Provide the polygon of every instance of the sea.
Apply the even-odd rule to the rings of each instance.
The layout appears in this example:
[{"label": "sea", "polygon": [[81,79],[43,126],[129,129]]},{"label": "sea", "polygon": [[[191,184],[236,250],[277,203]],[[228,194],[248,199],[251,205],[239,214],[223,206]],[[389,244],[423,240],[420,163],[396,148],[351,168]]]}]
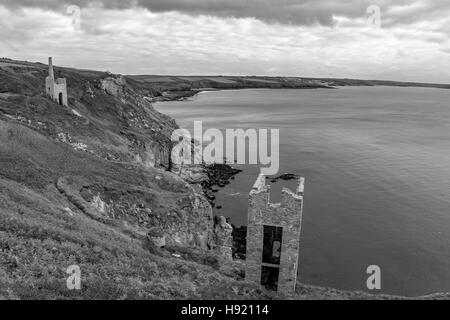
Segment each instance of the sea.
[{"label": "sea", "polygon": [[[331,287],[344,290],[360,290],[368,292],[410,296],[425,295],[438,292],[450,292],[450,89],[387,87],[381,86],[332,89],[265,89],[204,92],[186,101],[161,102],[154,105],[157,110],[174,118],[180,126],[192,132],[194,121],[203,121],[203,129],[279,129],[279,174],[288,173],[296,174],[305,178],[305,191],[299,265],[299,279],[306,284]],[[215,214],[229,217],[233,226],[247,225],[248,194],[260,170],[258,165],[235,165],[244,171],[217,193],[217,203],[222,209],[214,209]],[[381,271],[381,289],[369,291],[367,284],[367,268],[373,265],[379,266]],[[271,202],[278,202],[282,187],[294,189],[297,182],[280,180],[271,184]]]}]

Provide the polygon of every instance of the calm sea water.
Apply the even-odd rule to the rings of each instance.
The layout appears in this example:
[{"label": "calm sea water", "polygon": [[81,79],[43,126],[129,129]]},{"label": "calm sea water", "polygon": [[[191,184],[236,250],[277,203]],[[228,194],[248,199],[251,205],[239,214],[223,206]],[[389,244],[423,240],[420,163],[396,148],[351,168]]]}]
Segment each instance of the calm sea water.
[{"label": "calm sea water", "polygon": [[[175,118],[182,128],[192,129],[194,120],[203,120],[204,128],[280,128],[280,173],[295,173],[306,177],[305,202],[301,240],[300,276],[303,283],[353,290],[366,290],[366,268],[370,265],[379,265],[382,271],[382,292],[412,296],[450,290],[450,90],[410,88],[374,87],[349,87],[336,90],[251,90],[210,92],[201,94],[189,101],[160,103],[155,106],[158,110]],[[216,213],[229,217],[235,225],[246,225],[248,193],[258,173],[258,168],[250,166],[218,194],[218,204],[224,207]],[[278,201],[281,186],[294,187],[295,183],[280,181],[272,187],[273,201]]]}]

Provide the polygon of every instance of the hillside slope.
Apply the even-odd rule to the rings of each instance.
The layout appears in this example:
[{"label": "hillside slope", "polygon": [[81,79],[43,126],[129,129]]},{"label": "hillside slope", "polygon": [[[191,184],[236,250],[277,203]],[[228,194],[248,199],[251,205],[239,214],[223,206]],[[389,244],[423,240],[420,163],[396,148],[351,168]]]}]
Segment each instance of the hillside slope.
[{"label": "hillside slope", "polygon": [[[151,266],[157,269],[154,260],[159,254],[179,261],[166,251],[162,252],[151,244],[149,233],[165,234],[168,247],[199,250],[198,255],[212,255],[199,259],[215,266],[222,257],[216,253],[217,235],[211,207],[200,190],[168,171],[171,145],[170,133],[177,126],[173,120],[155,111],[141,94],[134,91],[124,78],[103,73],[56,68],[57,76],[66,77],[69,84],[69,108],[59,106],[42,93],[46,69],[45,65],[3,61],[0,66],[0,183],[2,190],[0,195],[1,275],[0,296],[55,298],[73,294],[65,289],[65,268],[78,263],[86,276],[86,290],[106,276],[105,272],[115,279],[123,278],[127,285],[114,282],[115,290],[127,291],[134,286],[127,284]],[[175,270],[163,267],[169,274],[171,279],[160,276],[153,278],[155,271],[149,270],[147,277],[172,284]],[[170,297],[169,289],[165,294],[142,292],[143,297]],[[195,270],[183,261],[183,269]],[[111,292],[102,297],[121,297]],[[147,285],[143,279],[138,288]],[[184,297],[177,293],[173,297]]]},{"label": "hillside slope", "polygon": [[[63,68],[55,68],[58,77],[67,77],[70,108],[59,106],[44,95],[45,65],[1,59],[0,67],[0,299],[240,299],[244,298],[263,299],[281,298],[302,299],[353,299],[392,298],[299,285],[296,295],[286,297],[264,290],[243,281],[243,263],[224,256],[222,246],[227,244],[227,227],[213,219],[211,206],[198,186],[188,184],[185,180],[170,172],[170,135],[176,124],[172,119],[155,111],[149,101],[153,98],[152,87],[145,88],[133,79],[107,73]],[[73,291],[66,289],[67,267],[77,264],[81,269],[82,289]],[[151,238],[155,235],[165,235],[166,248],[160,249]]]}]

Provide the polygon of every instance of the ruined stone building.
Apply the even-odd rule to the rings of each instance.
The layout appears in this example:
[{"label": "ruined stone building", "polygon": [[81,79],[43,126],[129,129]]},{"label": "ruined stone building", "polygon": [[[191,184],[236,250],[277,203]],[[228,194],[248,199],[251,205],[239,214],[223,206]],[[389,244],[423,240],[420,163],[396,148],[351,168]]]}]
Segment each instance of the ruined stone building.
[{"label": "ruined stone building", "polygon": [[272,290],[287,293],[294,293],[296,284],[299,253],[304,187],[304,178],[300,178],[296,193],[284,187],[282,191],[281,203],[270,203],[270,186],[266,184],[266,178],[262,173],[256,181],[249,195],[249,200],[247,234],[246,267],[245,279]]},{"label": "ruined stone building", "polygon": [[46,93],[56,102],[63,106],[68,106],[67,88],[66,79],[64,78],[58,78],[55,82],[52,60],[49,56],[49,75],[46,79]]}]

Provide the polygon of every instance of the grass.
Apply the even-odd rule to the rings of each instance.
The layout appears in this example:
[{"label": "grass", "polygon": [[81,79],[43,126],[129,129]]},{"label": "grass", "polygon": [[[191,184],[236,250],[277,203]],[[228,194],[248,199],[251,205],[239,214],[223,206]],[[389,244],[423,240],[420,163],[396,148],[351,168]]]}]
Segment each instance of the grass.
[{"label": "grass", "polygon": [[[160,94],[164,88],[146,87],[145,78],[130,79],[125,96],[117,97],[108,95],[100,89],[100,82],[111,75],[101,72],[56,68],[57,77],[66,77],[68,82],[71,108],[60,107],[42,94],[46,69],[45,65],[9,61],[0,66],[0,299],[284,299],[297,299],[374,298],[362,293],[345,293],[330,289],[299,285],[297,293],[287,296],[267,291],[244,281],[244,265],[242,261],[227,261],[200,243],[212,229],[212,218],[211,208],[207,201],[182,179],[166,171],[171,146],[170,133],[176,126],[173,120],[157,112],[143,99],[141,94]],[[66,284],[68,266],[77,265],[81,268],[81,290],[68,290]],[[146,232],[155,228],[167,235],[167,248],[156,248],[146,239]],[[89,152],[74,150],[73,143],[85,143]],[[71,109],[75,109],[81,116],[74,115]],[[62,143],[61,134],[67,141]]]},{"label": "grass", "polygon": [[[172,247],[161,254],[152,254],[142,242],[126,235],[114,228],[88,218],[72,206],[70,215],[63,207],[72,205],[61,197],[58,206],[43,195],[10,180],[0,179],[0,195],[0,298],[41,299],[206,299],[219,294],[212,289],[222,292],[224,283],[228,283],[229,293],[232,297],[238,297],[231,286],[242,276],[242,271],[238,268],[231,271],[219,264],[220,258],[211,253],[184,247]],[[82,272],[82,291],[69,291],[66,286],[66,268],[72,265],[79,265]],[[257,290],[250,285],[246,290]],[[171,254],[177,254],[178,258]]]},{"label": "grass", "polygon": [[[27,66],[23,68],[9,67],[0,69],[0,92],[14,92],[18,95],[2,95],[0,102],[0,217],[0,299],[199,299],[212,298],[215,290],[222,292],[227,282],[231,297],[239,296],[232,287],[242,273],[241,269],[221,263],[222,259],[214,253],[199,249],[190,239],[197,233],[207,232],[210,224],[207,207],[203,207],[193,189],[177,176],[132,160],[137,153],[144,160],[144,154],[169,148],[167,134],[175,122],[142,104],[137,95],[124,98],[110,97],[96,87],[100,74],[79,73],[64,69],[57,71],[68,79],[71,104],[83,117],[76,116],[68,109],[60,107],[41,94],[40,80],[46,73],[42,67]],[[158,227],[168,235],[169,249],[155,250],[145,238],[145,231],[150,227]],[[82,291],[67,290],[67,267],[79,264],[82,274]],[[69,144],[58,141],[61,132],[72,141],[84,142],[92,152],[76,151]],[[93,196],[99,196],[107,205],[108,211],[100,212],[92,206]],[[106,161],[104,151],[118,153],[118,161]],[[94,87],[95,97],[85,94],[87,81]],[[160,158],[160,164],[164,165],[167,160]],[[170,236],[175,235],[180,244]]]}]

